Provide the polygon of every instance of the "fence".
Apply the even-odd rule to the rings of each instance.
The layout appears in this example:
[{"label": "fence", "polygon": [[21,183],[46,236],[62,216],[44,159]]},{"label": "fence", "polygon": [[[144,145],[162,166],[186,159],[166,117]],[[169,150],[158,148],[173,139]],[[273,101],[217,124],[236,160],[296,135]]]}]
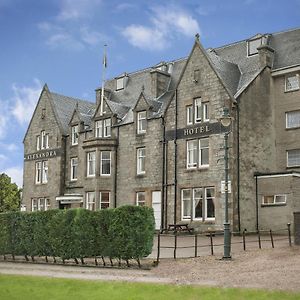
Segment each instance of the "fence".
[{"label": "fence", "polygon": [[[162,250],[167,249],[170,256],[170,250],[174,259],[180,257],[199,257],[200,252],[205,255],[209,254],[214,255],[218,247],[219,253],[222,253],[220,247],[225,246],[222,241],[224,236],[223,232],[217,233],[209,232],[211,233],[191,234],[179,234],[176,231],[172,234],[157,234],[157,254],[156,259],[158,263],[162,255]],[[252,246],[256,244],[260,250],[263,244],[267,243],[273,248],[275,247],[275,243],[286,240],[290,246],[292,245],[290,224],[287,224],[287,228],[275,231],[271,230],[263,230],[252,232],[248,232],[246,229],[242,232],[233,232],[231,246],[241,245],[243,250],[245,251]],[[183,251],[181,250],[188,252],[184,255],[178,256],[178,251]],[[164,241],[169,244],[165,246]],[[182,239],[185,243],[180,243]],[[187,242],[192,241],[191,244]],[[204,248],[207,251],[203,251]]]}]

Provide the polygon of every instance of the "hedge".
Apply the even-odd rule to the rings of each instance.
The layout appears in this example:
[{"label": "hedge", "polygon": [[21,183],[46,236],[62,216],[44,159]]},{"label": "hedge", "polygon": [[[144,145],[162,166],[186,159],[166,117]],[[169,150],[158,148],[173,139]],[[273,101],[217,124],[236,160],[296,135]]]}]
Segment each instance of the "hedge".
[{"label": "hedge", "polygon": [[148,256],[152,251],[154,231],[154,218],[152,208],[132,206],[124,206],[116,209],[108,209],[97,211],[91,211],[83,209],[55,210],[51,210],[43,212],[18,212],[4,213],[0,214],[0,255],[5,256],[9,254],[15,257],[15,255],[23,255],[28,261],[30,256],[33,261],[35,256],[44,256],[47,262],[49,256],[61,258],[63,262],[68,259],[74,259],[77,264],[79,258],[83,264],[86,257],[94,257],[97,264],[97,257],[102,257],[103,262],[105,263],[104,257],[112,258],[116,258],[120,260],[138,259]]}]

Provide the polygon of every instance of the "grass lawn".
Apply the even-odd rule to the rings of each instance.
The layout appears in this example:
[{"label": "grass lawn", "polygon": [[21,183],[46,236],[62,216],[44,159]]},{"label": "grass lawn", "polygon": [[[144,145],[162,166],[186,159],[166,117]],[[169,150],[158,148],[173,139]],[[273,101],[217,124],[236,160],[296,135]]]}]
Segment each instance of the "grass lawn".
[{"label": "grass lawn", "polygon": [[133,300],[142,300],[153,299],[158,300],[162,299],[177,300],[177,299],[184,300],[192,299],[209,300],[219,299],[226,300],[234,300],[253,299],[258,300],[263,299],[267,300],[274,299],[300,299],[300,294],[294,294],[282,292],[272,292],[259,290],[218,288],[213,288],[193,286],[185,286],[154,284],[129,283],[93,281],[88,281],[68,279],[61,279],[41,277],[6,275],[0,275],[0,300],[24,300],[28,299],[32,300],[37,299],[48,300],[46,299],[56,300],[65,299],[80,300],[85,299],[94,300],[92,299],[124,300],[128,299]]}]

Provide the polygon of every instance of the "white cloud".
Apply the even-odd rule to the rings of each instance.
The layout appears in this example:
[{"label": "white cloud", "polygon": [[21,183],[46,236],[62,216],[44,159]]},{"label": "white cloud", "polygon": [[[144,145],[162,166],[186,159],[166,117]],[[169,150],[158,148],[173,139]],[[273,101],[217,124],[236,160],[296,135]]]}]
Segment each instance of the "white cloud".
[{"label": "white cloud", "polygon": [[1,150],[7,151],[8,152],[15,151],[19,150],[19,148],[16,144],[12,143],[8,144],[2,143],[0,143]]},{"label": "white cloud", "polygon": [[80,32],[81,40],[88,45],[93,46],[94,46],[100,43],[101,42],[107,41],[108,39],[107,37],[99,32],[90,30],[87,26],[84,26],[80,28]]},{"label": "white cloud", "polygon": [[14,83],[12,88],[14,93],[12,100],[14,104],[12,110],[12,114],[21,125],[27,124],[30,120],[32,115],[38,99],[42,88],[40,81],[38,79],[34,79],[34,85],[30,87],[26,86],[19,86]]},{"label": "white cloud", "polygon": [[9,107],[8,102],[0,99],[1,110],[0,111],[0,139],[4,138],[6,136],[7,132],[7,126],[9,119]]},{"label": "white cloud", "polygon": [[129,25],[122,31],[122,35],[127,38],[132,45],[139,48],[149,50],[161,50],[169,46],[172,39],[183,35],[187,37],[193,36],[197,33],[200,33],[200,28],[198,22],[187,12],[177,7],[172,6],[168,7],[159,6],[152,8],[152,15],[150,19],[151,26],[146,26],[134,24]]},{"label": "white cloud", "polygon": [[11,167],[6,169],[2,171],[0,171],[0,173],[4,173],[11,177],[11,181],[17,184],[19,188],[22,188],[23,184],[23,168],[18,166],[14,166],[16,167]]},{"label": "white cloud", "polygon": [[137,8],[137,6],[133,4],[129,3],[125,3],[127,2],[123,3],[122,3],[116,6],[116,10],[121,11],[129,10],[133,10]]},{"label": "white cloud", "polygon": [[97,7],[101,4],[102,0],[61,0],[60,3],[60,11],[57,17],[58,20],[66,21],[71,20],[75,20],[81,18],[85,18],[91,16],[91,14],[95,12]]}]

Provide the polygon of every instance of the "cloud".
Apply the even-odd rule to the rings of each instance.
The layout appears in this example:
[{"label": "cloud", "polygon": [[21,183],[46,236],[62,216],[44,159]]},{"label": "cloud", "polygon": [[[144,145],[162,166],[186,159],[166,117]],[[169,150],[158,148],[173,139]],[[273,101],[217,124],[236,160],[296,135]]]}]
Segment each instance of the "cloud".
[{"label": "cloud", "polygon": [[9,119],[9,106],[8,102],[0,99],[1,110],[0,111],[0,139],[4,138],[6,136],[7,132],[8,125]]},{"label": "cloud", "polygon": [[119,11],[132,10],[137,9],[137,5],[131,4],[132,3],[128,3],[124,2],[126,3],[122,3],[118,5],[117,5],[115,9]]},{"label": "cloud", "polygon": [[45,35],[46,39],[46,45],[50,47],[50,49],[57,49],[61,48],[69,50],[77,51],[81,51],[88,47],[92,47],[109,40],[109,38],[101,33],[100,32],[91,30],[88,26],[77,26],[77,24],[70,26],[63,26],[48,22],[43,22],[38,24],[38,27],[41,33]]},{"label": "cloud", "polygon": [[0,171],[0,173],[4,173],[11,177],[12,182],[16,183],[20,189],[23,185],[23,168],[18,166],[14,166],[16,167],[11,167],[4,170],[5,171]]},{"label": "cloud", "polygon": [[194,36],[196,33],[200,33],[200,28],[198,22],[187,12],[178,7],[172,6],[168,7],[159,6],[151,8],[152,14],[150,20],[151,26],[147,26],[136,24],[132,24],[126,27],[121,33],[133,46],[143,49],[150,50],[161,50],[167,48],[172,40],[181,36],[190,37]]},{"label": "cloud", "polygon": [[8,144],[2,143],[0,143],[1,150],[3,150],[7,152],[10,152],[19,150],[19,148],[16,144],[12,143]]},{"label": "cloud", "polygon": [[19,86],[14,83],[12,87],[14,95],[12,98],[14,104],[12,110],[12,114],[21,125],[26,125],[30,120],[32,115],[38,99],[42,88],[40,81],[38,79],[34,79],[34,86]]},{"label": "cloud", "polygon": [[60,10],[58,16],[57,14],[57,19],[62,21],[77,20],[77,19],[90,17],[96,10],[96,9],[102,1],[100,0],[61,0],[60,3]]}]

